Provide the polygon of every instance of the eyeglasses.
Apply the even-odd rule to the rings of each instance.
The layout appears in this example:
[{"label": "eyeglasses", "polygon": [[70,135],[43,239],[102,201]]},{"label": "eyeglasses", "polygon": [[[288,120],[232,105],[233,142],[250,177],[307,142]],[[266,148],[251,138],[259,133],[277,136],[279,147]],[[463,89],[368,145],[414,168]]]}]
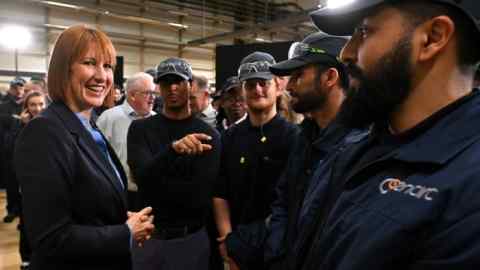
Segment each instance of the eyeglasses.
[{"label": "eyeglasses", "polygon": [[272,80],[256,79],[252,79],[244,82],[243,85],[244,89],[248,91],[256,88],[257,84],[261,86],[259,87],[265,88],[269,88],[272,82]]},{"label": "eyeglasses", "polygon": [[149,90],[146,90],[137,92],[139,94],[145,97],[152,97],[156,98],[160,96],[160,92],[159,94],[157,91]]},{"label": "eyeglasses", "polygon": [[233,103],[237,103],[235,102],[241,103],[245,102],[245,97],[241,95],[227,95],[223,98],[224,102]]},{"label": "eyeglasses", "polygon": [[269,67],[272,66],[272,63],[265,61],[257,61],[259,62],[254,62],[242,64],[239,68],[238,70],[238,74],[239,78],[241,78],[249,74],[263,72],[270,72]]}]

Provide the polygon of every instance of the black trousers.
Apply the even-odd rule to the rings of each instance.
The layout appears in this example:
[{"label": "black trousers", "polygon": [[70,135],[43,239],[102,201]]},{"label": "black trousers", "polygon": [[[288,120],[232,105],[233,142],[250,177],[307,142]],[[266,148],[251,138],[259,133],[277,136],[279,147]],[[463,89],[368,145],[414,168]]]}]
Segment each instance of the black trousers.
[{"label": "black trousers", "polygon": [[4,178],[6,182],[6,187],[7,203],[6,207],[8,215],[9,214],[18,215],[20,214],[21,204],[21,200],[19,184],[13,172],[7,172],[11,169],[6,168],[7,171]]},{"label": "black trousers", "polygon": [[18,227],[20,235],[19,244],[19,251],[22,262],[30,262],[30,260],[32,252],[30,244],[28,240],[27,239],[23,220],[23,216],[21,213],[20,217],[20,221]]}]

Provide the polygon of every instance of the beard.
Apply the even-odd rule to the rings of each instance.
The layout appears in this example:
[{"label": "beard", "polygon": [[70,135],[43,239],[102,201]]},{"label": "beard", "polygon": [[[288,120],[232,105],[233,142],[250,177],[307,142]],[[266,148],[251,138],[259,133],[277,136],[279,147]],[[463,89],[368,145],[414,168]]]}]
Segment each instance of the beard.
[{"label": "beard", "polygon": [[[322,108],[326,102],[327,98],[324,92],[320,92],[321,89],[314,89],[314,86],[313,86],[302,94],[293,94],[292,92],[292,97],[297,99],[297,103],[291,103],[292,109],[297,113],[301,113],[301,114],[318,110]],[[315,84],[319,85],[318,84],[317,80],[315,80]]]},{"label": "beard", "polygon": [[368,74],[363,71],[357,66],[351,63],[347,64],[347,71],[353,80],[355,80],[352,87],[347,90],[346,97],[339,113],[339,118],[342,123],[351,128],[366,128],[372,124],[386,122],[394,110],[405,101],[410,92],[412,76],[412,65],[410,60],[412,49],[411,41],[412,39],[412,33],[406,35],[396,44],[392,50],[379,59]]}]

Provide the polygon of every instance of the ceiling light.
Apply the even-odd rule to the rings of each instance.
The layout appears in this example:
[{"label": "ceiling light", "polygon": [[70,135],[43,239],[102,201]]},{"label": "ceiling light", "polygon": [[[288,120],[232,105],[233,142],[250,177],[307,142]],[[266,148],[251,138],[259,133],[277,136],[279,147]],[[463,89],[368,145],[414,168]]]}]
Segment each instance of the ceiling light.
[{"label": "ceiling light", "polygon": [[188,27],[188,25],[181,24],[177,23],[168,23],[168,25],[178,28],[187,29]]},{"label": "ceiling light", "polygon": [[354,0],[328,0],[326,8],[333,9],[340,8],[351,4],[356,1]]},{"label": "ceiling light", "polygon": [[80,9],[80,7],[76,5],[74,5],[63,3],[51,1],[42,1],[42,3],[43,3],[54,6],[62,7],[67,8]]},{"label": "ceiling light", "polygon": [[12,25],[8,25],[3,27],[0,31],[0,42],[6,47],[12,49],[21,49],[27,47],[30,43],[31,39],[31,35],[30,31],[26,28],[21,26]]}]

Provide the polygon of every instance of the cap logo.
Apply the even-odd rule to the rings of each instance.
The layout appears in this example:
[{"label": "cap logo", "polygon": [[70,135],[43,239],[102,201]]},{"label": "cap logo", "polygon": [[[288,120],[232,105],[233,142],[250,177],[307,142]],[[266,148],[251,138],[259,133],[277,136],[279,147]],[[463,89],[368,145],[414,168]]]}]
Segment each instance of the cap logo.
[{"label": "cap logo", "polygon": [[269,68],[272,64],[270,62],[266,61],[257,61],[259,62],[255,62],[245,63],[240,66],[238,70],[238,73],[240,77],[244,76],[248,74],[263,72],[269,72]]}]

